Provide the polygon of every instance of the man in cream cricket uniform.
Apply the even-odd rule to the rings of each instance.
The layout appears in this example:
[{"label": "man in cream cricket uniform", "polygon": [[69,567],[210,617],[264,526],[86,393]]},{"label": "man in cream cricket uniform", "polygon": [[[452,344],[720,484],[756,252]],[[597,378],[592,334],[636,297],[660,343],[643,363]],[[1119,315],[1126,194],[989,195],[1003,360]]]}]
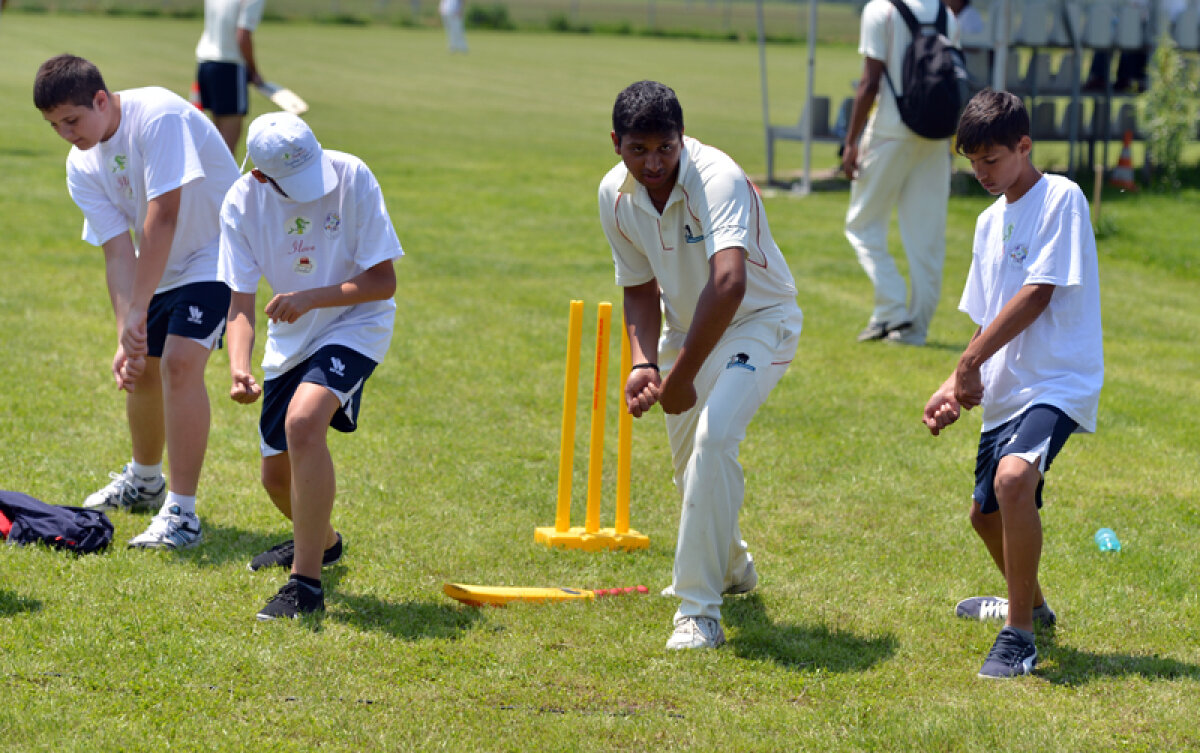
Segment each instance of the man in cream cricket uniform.
[{"label": "man in cream cricket uniform", "polygon": [[197,62],[196,82],[199,89],[199,106],[212,112],[214,122],[231,152],[235,153],[241,134],[243,120],[249,109],[248,86],[262,84],[263,80],[258,70],[254,51],[253,34],[261,20],[266,0],[205,0],[205,27],[195,51]]},{"label": "man in cream cricket uniform", "polygon": [[[343,541],[330,524],[335,488],[334,468],[326,441],[328,426],[344,432],[355,431],[365,381],[386,355],[393,331],[395,278],[393,260],[403,255],[376,179],[364,163],[352,155],[323,149],[302,119],[284,112],[256,117],[248,131],[248,153],[256,168],[230,188],[221,211],[220,276],[233,290],[228,337],[233,400],[247,405],[264,396],[260,427],[263,485],[277,508],[293,522],[294,538],[259,555],[249,564],[252,570],[273,566],[290,567],[291,578],[257,615],[264,620],[324,611],[320,569],[341,557]],[[251,374],[250,359],[254,341],[255,291],[264,276],[274,293],[264,310],[270,321],[263,363],[264,384],[261,390]]]},{"label": "man in cream cricket uniform", "polygon": [[722,594],[745,593],[757,586],[757,573],[737,522],[745,490],[738,452],[750,421],[789,366],[797,348],[802,320],[791,273],[772,237],[759,194],[739,166],[721,151],[683,136],[683,112],[673,91],[661,83],[645,81],[629,85],[618,97],[613,112],[612,143],[623,160],[604,177],[599,190],[600,220],[612,250],[618,284],[624,288],[624,309],[634,363],[624,393],[632,415],[640,416],[657,402],[664,408],[674,465],[674,479],[683,499],[672,586],[663,593],[681,599],[668,649],[716,647],[725,641],[719,618]]},{"label": "man in cream cricket uniform", "polygon": [[[939,300],[945,251],[945,236],[951,165],[949,139],[925,139],[912,132],[901,119],[892,86],[903,87],[902,63],[912,37],[902,17],[889,0],[869,0],[862,13],[859,51],[864,57],[863,72],[857,90],[843,149],[843,170],[852,183],[844,232],[874,287],[874,307],[866,328],[859,333],[858,341],[886,340],[895,343],[923,346]],[[909,280],[907,284],[888,249],[888,228],[893,209],[897,209],[900,235],[908,262]],[[934,23],[942,0],[903,0],[921,24]],[[953,14],[947,13],[947,36],[957,46],[960,32]],[[892,85],[885,80],[885,68]]]},{"label": "man in cream cricket uniform", "polygon": [[[212,123],[182,98],[158,86],[109,92],[98,69],[89,60],[62,54],[43,63],[35,79],[34,102],[59,135],[74,145],[67,158],[67,190],[84,215],[83,239],[104,249],[107,282],[120,337],[111,368],[118,387],[127,391],[126,412],[132,443],[132,461],[104,488],[87,497],[82,506],[95,509],[160,510],[146,530],[128,543],[135,548],[186,549],[200,542],[203,533],[196,512],[196,493],[207,444],[210,414],[203,372],[212,349],[219,343],[228,309],[229,289],[216,276],[219,234],[218,211],[226,191],[239,175],[237,167]],[[170,461],[169,485],[162,475],[164,444]]]}]

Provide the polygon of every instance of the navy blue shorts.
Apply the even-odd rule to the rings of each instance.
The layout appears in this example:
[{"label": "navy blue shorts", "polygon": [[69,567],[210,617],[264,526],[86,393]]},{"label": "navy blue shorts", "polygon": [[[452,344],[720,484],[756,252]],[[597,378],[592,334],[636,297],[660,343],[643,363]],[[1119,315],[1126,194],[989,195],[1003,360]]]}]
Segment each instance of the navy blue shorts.
[{"label": "navy blue shorts", "polygon": [[1042,508],[1042,493],[1045,473],[1078,424],[1059,409],[1046,405],[1034,405],[1022,414],[981,435],[977,457],[974,499],[981,512],[987,514],[997,511],[999,507],[994,487],[995,476],[1001,457],[1019,454],[1032,463],[1038,463],[1043,477],[1036,490],[1036,503],[1038,508]]},{"label": "navy blue shorts", "polygon": [[207,61],[198,64],[196,78],[199,88],[201,104],[203,108],[212,112],[214,116],[239,115],[244,116],[248,111],[248,82],[245,66],[237,63]]},{"label": "navy blue shorts", "polygon": [[338,397],[342,406],[331,418],[330,426],[341,432],[347,433],[355,431],[365,382],[377,365],[373,360],[350,348],[339,345],[327,345],[319,349],[311,356],[281,376],[265,381],[263,388],[263,403],[259,426],[262,455],[266,457],[288,451],[285,425],[288,408],[299,385],[306,382],[324,386]]},{"label": "navy blue shorts", "polygon": [[162,357],[167,335],[174,335],[193,340],[210,349],[219,347],[230,305],[231,295],[229,287],[221,282],[203,282],[184,285],[153,296],[148,307],[147,320],[148,356],[153,357]]}]

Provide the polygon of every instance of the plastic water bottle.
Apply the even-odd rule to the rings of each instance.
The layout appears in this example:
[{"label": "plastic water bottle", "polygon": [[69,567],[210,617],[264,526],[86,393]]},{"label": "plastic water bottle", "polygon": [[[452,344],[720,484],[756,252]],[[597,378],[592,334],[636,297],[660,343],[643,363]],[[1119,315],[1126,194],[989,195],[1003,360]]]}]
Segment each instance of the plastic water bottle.
[{"label": "plastic water bottle", "polygon": [[1105,552],[1119,552],[1121,548],[1121,544],[1113,529],[1106,527],[1101,527],[1095,534],[1094,539],[1100,551]]}]

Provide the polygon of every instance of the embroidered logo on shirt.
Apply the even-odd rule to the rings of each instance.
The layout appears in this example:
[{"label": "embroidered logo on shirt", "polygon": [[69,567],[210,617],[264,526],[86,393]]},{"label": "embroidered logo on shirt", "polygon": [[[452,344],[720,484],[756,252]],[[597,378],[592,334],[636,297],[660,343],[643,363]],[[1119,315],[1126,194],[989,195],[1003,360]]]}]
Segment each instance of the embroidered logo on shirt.
[{"label": "embroidered logo on shirt", "polygon": [[127,167],[127,156],[125,155],[117,154],[112,157],[112,163],[111,171],[115,173],[124,171]]},{"label": "embroidered logo on shirt", "polygon": [[300,255],[297,259],[294,265],[294,271],[301,274],[310,274],[314,268],[311,258],[306,255]]},{"label": "embroidered logo on shirt", "polygon": [[1008,249],[1008,256],[1016,265],[1022,265],[1028,254],[1028,247],[1024,244],[1019,244]]},{"label": "embroidered logo on shirt", "polygon": [[345,365],[338,357],[331,357],[330,362],[330,371],[340,377],[345,377]]},{"label": "embroidered logo on shirt", "polygon": [[312,224],[312,221],[303,217],[294,217],[288,221],[287,230],[287,234],[292,235],[304,235]]},{"label": "embroidered logo on shirt", "polygon": [[326,236],[331,238],[335,236],[340,229],[341,223],[341,216],[336,212],[329,212],[326,216],[323,227]]},{"label": "embroidered logo on shirt", "polygon": [[1014,225],[1010,223],[1006,225],[1003,235],[1003,241],[1007,242],[1011,237],[1014,230]]},{"label": "embroidered logo on shirt", "polygon": [[685,224],[684,231],[685,229],[685,238],[687,243],[691,244],[703,242],[705,236],[702,232],[700,235],[693,235],[689,225]]},{"label": "embroidered logo on shirt", "polygon": [[739,368],[747,370],[752,372],[756,371],[756,367],[749,363],[750,356],[745,353],[738,353],[731,357],[727,363],[726,369]]},{"label": "embroidered logo on shirt", "polygon": [[187,321],[190,323],[199,325],[203,323],[203,311],[198,307],[193,305],[189,307],[189,315]]}]

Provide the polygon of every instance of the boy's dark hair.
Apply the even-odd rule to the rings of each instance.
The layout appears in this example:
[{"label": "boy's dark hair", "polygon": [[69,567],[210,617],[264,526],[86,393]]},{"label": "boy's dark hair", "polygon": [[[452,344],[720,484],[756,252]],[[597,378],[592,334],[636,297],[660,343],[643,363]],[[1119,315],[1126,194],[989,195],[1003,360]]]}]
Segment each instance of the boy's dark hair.
[{"label": "boy's dark hair", "polygon": [[675,92],[669,87],[656,81],[640,81],[626,87],[618,96],[614,105],[612,116],[613,130],[619,140],[629,133],[656,134],[683,134],[683,113]]},{"label": "boy's dark hair", "polygon": [[1002,146],[1012,149],[1016,148],[1022,137],[1031,135],[1029,115],[1020,97],[1010,93],[985,88],[972,97],[960,117],[956,137],[956,151],[961,154],[976,152],[991,146]]},{"label": "boy's dark hair", "polygon": [[44,112],[64,104],[91,107],[96,93],[102,91],[109,92],[99,69],[88,60],[74,55],[64,54],[45,61],[39,68],[36,74],[33,93],[35,106]]}]

